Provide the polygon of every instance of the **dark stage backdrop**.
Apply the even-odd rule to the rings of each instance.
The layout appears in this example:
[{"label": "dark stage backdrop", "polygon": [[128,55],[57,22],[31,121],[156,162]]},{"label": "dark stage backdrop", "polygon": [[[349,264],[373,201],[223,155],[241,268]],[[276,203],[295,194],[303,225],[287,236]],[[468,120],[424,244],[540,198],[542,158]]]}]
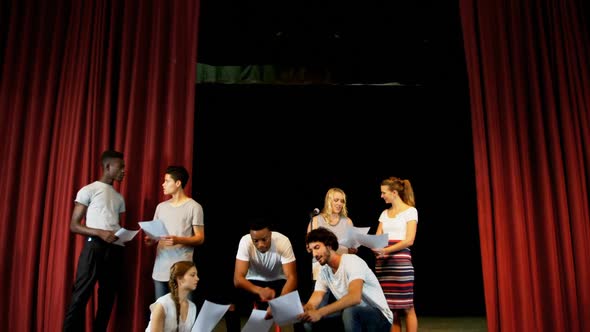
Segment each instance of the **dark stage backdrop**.
[{"label": "dark stage backdrop", "polygon": [[[310,286],[310,257],[304,249],[304,238],[310,210],[322,207],[325,193],[332,186],[340,187],[347,193],[349,213],[356,226],[372,226],[371,232],[375,231],[379,214],[386,206],[380,197],[380,181],[389,175],[410,179],[414,187],[419,217],[417,237],[413,249],[416,272],[415,299],[418,315],[485,315],[474,181],[473,157],[469,113],[461,87],[335,86],[198,85],[196,94],[195,145],[193,179],[193,196],[204,206],[207,238],[205,246],[197,249],[197,263],[217,268],[200,270],[204,285],[232,285],[233,264],[239,238],[248,232],[248,219],[262,214],[274,219],[277,229],[292,240],[297,258],[300,284],[306,297]],[[359,253],[370,265],[374,263],[372,253],[367,249]],[[211,298],[219,295],[212,292],[203,295]],[[213,287],[199,287],[205,292]]]}]

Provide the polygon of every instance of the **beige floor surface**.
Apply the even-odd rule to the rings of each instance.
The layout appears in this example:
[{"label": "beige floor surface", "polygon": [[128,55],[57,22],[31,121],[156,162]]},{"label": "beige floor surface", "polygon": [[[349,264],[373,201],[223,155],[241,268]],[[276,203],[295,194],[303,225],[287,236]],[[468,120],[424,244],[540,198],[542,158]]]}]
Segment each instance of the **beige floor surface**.
[{"label": "beige floor surface", "polygon": [[[419,321],[419,331],[422,332],[487,332],[486,318],[484,317],[474,316],[476,317],[418,317]],[[225,332],[226,330],[224,319],[222,319],[215,328],[213,332]],[[292,326],[286,326],[281,328],[281,332],[292,332],[294,331]],[[242,327],[245,323],[246,318],[243,318]],[[272,328],[269,332],[274,332]],[[260,331],[264,332],[268,331]]]}]

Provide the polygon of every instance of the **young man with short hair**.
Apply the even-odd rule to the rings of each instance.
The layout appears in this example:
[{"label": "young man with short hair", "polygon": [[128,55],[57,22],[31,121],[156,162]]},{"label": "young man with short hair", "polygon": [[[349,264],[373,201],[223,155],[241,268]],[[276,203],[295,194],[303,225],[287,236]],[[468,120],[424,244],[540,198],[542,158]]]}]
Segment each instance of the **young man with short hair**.
[{"label": "young man with short hair", "polygon": [[[259,310],[267,310],[267,319],[271,316],[268,301],[296,290],[297,286],[297,280],[296,261],[290,240],[284,235],[271,229],[270,224],[264,219],[259,218],[250,223],[250,232],[241,238],[236,256],[234,275],[234,285],[237,289],[236,304],[236,310],[241,313],[251,310],[254,302]],[[239,320],[236,312],[230,312],[226,319],[229,332],[239,331]]]},{"label": "young man with short hair", "polygon": [[[322,318],[333,313],[341,312],[342,323],[345,331],[350,332],[368,331],[373,332],[389,332],[393,321],[393,315],[387,304],[383,291],[375,275],[362,258],[353,254],[337,254],[338,240],[335,234],[326,228],[320,227],[309,232],[306,237],[306,244],[316,260],[320,263],[322,267],[313,292],[308,301],[304,306],[304,313],[298,316],[301,321],[306,322],[305,327],[307,331],[312,331],[315,324],[319,322]],[[329,289],[335,297],[336,301],[321,307],[319,307],[325,294]]]},{"label": "young man with short hair", "polygon": [[[187,195],[184,190],[189,178],[189,174],[185,167],[177,165],[171,165],[166,168],[162,188],[164,195],[170,196],[170,198],[158,204],[154,214],[154,220],[161,220],[169,234],[158,239],[156,256],[152,273],[155,289],[155,299],[159,298],[170,292],[168,284],[171,266],[178,261],[193,261],[194,248],[204,243],[205,237],[203,208],[199,203]],[[143,241],[151,246],[155,241],[146,235]],[[189,293],[189,299],[193,300],[194,293]]]},{"label": "young man with short hair", "polygon": [[[112,243],[119,239],[115,234],[121,227],[119,223],[121,214],[125,212],[125,202],[123,196],[113,188],[113,181],[121,182],[125,174],[125,165],[122,152],[107,150],[102,153],[101,158],[103,173],[100,179],[81,188],[76,195],[74,207],[70,223],[70,231],[88,237],[79,257],[75,282],[73,286],[72,299],[65,316],[63,330],[78,332],[84,330],[84,322],[87,302],[94,291],[95,283],[99,283],[97,312],[93,324],[93,331],[106,331],[115,299],[118,290],[123,267],[123,247]],[[85,218],[85,223],[80,222]]]}]

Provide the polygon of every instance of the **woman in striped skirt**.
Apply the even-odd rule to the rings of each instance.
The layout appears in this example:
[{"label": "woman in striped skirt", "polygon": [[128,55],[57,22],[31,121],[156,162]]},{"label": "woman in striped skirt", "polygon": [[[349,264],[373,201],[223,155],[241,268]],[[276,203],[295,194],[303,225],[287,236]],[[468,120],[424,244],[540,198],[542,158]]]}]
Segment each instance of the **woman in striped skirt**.
[{"label": "woman in striped skirt", "polygon": [[414,308],[413,297],[414,273],[410,248],[413,244],[417,230],[418,214],[415,205],[413,189],[409,181],[391,176],[381,182],[381,196],[390,207],[382,212],[379,218],[379,224],[376,235],[387,233],[389,239],[388,246],[380,249],[373,249],[376,255],[375,274],[379,280],[390,308],[394,313],[394,323],[391,331],[401,331],[401,313],[405,316],[406,332],[417,332],[418,322]]}]

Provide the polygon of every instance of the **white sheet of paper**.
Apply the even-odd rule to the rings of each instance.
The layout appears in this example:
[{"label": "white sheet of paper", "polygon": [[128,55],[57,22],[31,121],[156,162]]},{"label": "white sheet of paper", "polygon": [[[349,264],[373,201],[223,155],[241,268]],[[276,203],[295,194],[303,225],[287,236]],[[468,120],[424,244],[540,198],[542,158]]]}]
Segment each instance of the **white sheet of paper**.
[{"label": "white sheet of paper", "polygon": [[364,234],[368,234],[368,233],[370,229],[370,227],[352,227],[352,229],[358,233]]},{"label": "white sheet of paper", "polygon": [[269,301],[269,303],[272,312],[273,318],[277,325],[282,326],[293,323],[298,322],[297,316],[302,313],[303,313],[303,309],[299,294],[297,290],[295,290],[287,294],[280,296]]},{"label": "white sheet of paper", "polygon": [[216,326],[222,317],[228,309],[230,305],[222,305],[218,304],[205,300],[203,305],[191,330],[193,332],[211,332]]},{"label": "white sheet of paper", "polygon": [[132,239],[139,231],[140,230],[128,230],[124,228],[120,228],[115,234],[118,238],[118,240],[112,243],[122,246],[125,246],[124,243]]},{"label": "white sheet of paper", "polygon": [[357,248],[361,245],[362,245],[358,240],[358,235],[366,234],[370,231],[370,227],[349,227],[347,230],[347,239],[339,241],[339,244],[347,248]]},{"label": "white sheet of paper", "polygon": [[141,228],[149,237],[153,239],[158,240],[160,239],[160,237],[168,235],[168,233],[162,221],[157,219],[156,220],[150,221],[142,221],[138,223]]},{"label": "white sheet of paper", "polygon": [[339,245],[348,248],[357,248],[360,244],[355,240],[354,236],[350,235],[352,236],[348,236],[347,239],[339,240]]},{"label": "white sheet of paper", "polygon": [[241,330],[241,332],[268,332],[270,329],[274,321],[271,319],[267,320],[264,318],[266,314],[266,310],[253,309],[251,314],[248,320],[244,326]]},{"label": "white sheet of paper", "polygon": [[349,236],[346,240],[339,240],[338,243],[340,245],[347,248],[356,248],[356,246],[355,246],[357,243],[353,238]]},{"label": "white sheet of paper", "polygon": [[388,244],[388,233],[380,234],[381,235],[362,234],[358,233],[360,234],[357,234],[356,239],[360,244],[364,246],[372,249],[383,248],[387,246]]}]

